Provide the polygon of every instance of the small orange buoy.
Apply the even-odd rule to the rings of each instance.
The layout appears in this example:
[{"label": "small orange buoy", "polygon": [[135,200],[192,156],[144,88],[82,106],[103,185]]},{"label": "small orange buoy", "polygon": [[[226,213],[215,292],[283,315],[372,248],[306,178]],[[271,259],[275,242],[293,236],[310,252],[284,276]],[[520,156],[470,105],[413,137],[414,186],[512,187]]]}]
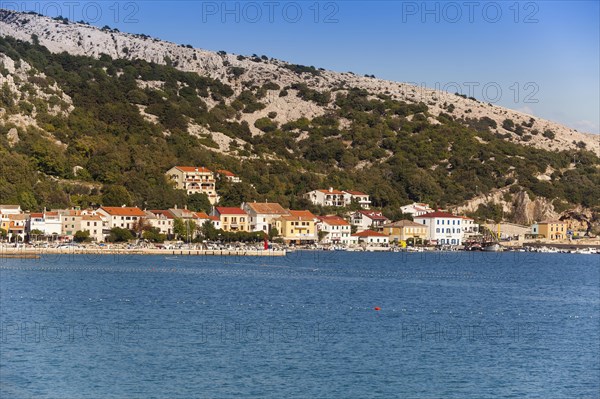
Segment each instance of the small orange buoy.
[{"label": "small orange buoy", "polygon": [[379,311],[382,309],[379,307],[375,307],[374,309],[375,311]]}]

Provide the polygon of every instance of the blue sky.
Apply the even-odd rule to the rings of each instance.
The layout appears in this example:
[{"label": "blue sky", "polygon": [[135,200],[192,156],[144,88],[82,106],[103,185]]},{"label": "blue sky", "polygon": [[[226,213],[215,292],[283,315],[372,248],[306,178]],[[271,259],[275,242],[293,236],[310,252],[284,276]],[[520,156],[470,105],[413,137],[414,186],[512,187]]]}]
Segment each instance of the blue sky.
[{"label": "blue sky", "polygon": [[503,2],[462,0],[457,2],[387,1],[257,1],[225,2],[221,1],[23,2],[0,1],[0,6],[7,8],[26,8],[54,16],[59,12],[76,20],[87,20],[98,26],[108,25],[126,32],[148,34],[162,39],[206,49],[249,55],[254,53],[305,65],[311,65],[342,72],[351,71],[396,81],[411,82],[434,88],[457,83],[465,94],[562,123],[582,131],[598,133],[600,129],[600,1],[577,1]]}]

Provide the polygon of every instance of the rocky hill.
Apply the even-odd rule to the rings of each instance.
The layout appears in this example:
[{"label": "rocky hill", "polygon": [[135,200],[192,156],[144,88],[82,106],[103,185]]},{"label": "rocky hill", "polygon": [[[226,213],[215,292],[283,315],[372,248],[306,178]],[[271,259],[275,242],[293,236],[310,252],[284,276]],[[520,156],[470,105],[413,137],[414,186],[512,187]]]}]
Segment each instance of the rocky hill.
[{"label": "rocky hill", "polygon": [[[598,136],[579,132],[559,124],[516,111],[448,93],[402,83],[344,73],[322,70],[299,73],[288,63],[279,60],[256,56],[248,57],[207,51],[156,39],[143,35],[123,33],[108,28],[100,29],[81,23],[67,23],[33,14],[24,14],[0,9],[0,31],[4,35],[31,42],[33,36],[37,37],[40,43],[54,53],[66,52],[75,55],[83,55],[98,58],[104,53],[114,59],[140,59],[159,64],[170,64],[180,70],[194,72],[227,83],[239,94],[244,90],[243,82],[253,82],[258,86],[271,81],[283,87],[298,83],[305,83],[314,89],[323,91],[350,88],[364,89],[373,94],[385,94],[396,100],[428,104],[430,114],[434,116],[448,112],[448,107],[443,103],[451,103],[454,107],[452,114],[458,118],[474,118],[489,117],[497,123],[499,133],[510,135],[507,139],[544,149],[557,150],[573,148],[583,141],[588,149],[600,155],[600,142]],[[329,103],[321,107],[308,101],[289,101],[295,97],[281,98],[275,96],[267,99],[266,108],[246,117],[254,134],[260,133],[253,127],[255,120],[264,117],[270,112],[278,112],[278,122],[284,122],[304,116],[311,118],[325,113]],[[524,126],[521,134],[501,128],[505,119],[511,119],[516,126]],[[554,132],[554,138],[550,139],[541,135],[546,131]],[[531,138],[526,142],[522,138],[535,129],[539,134],[530,134]],[[536,120],[531,127],[527,126],[532,118]],[[231,73],[240,67],[239,73]]]},{"label": "rocky hill", "polygon": [[[114,186],[125,186],[132,203],[155,201],[155,205],[186,200],[155,181],[147,188],[137,182],[177,163],[199,163],[232,169],[253,186],[231,189],[230,202],[249,197],[274,199],[292,205],[303,191],[325,185],[369,191],[379,206],[392,213],[399,204],[415,199],[443,205],[461,205],[475,214],[481,205],[494,201],[492,193],[501,190],[507,209],[525,193],[530,197],[545,198],[544,211],[528,210],[526,215],[552,216],[573,206],[598,207],[600,136],[578,132],[556,123],[459,95],[389,81],[291,64],[264,56],[247,56],[209,52],[148,37],[35,15],[0,10],[0,132],[0,142],[11,157],[10,168],[22,164],[42,174],[41,180],[24,183],[0,181],[0,196],[22,202],[24,195],[34,205],[102,201],[103,192]],[[47,180],[63,182],[51,196],[43,182]],[[161,203],[154,193],[158,186],[165,198]]]}]

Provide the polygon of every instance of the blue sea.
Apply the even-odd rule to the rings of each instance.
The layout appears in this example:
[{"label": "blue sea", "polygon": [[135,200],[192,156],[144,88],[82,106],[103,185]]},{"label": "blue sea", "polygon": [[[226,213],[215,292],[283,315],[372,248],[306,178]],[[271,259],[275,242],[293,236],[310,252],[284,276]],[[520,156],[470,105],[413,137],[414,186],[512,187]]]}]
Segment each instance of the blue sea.
[{"label": "blue sea", "polygon": [[0,398],[238,398],[595,398],[600,396],[600,256],[588,255],[518,253],[369,253],[297,251],[283,258],[92,255],[60,255],[31,259],[0,259]]}]

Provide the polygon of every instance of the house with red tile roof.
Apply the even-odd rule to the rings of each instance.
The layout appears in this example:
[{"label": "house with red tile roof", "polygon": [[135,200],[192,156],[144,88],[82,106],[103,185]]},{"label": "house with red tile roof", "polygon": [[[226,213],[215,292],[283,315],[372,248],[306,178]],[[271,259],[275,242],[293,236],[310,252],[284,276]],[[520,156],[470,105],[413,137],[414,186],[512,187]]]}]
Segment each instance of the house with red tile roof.
[{"label": "house with red tile roof", "polygon": [[214,207],[212,212],[212,216],[216,216],[219,218],[221,225],[221,229],[225,231],[230,231],[234,232],[239,231],[243,231],[247,232],[250,231],[249,216],[247,212],[240,208],[232,207]]},{"label": "house with red tile roof", "polygon": [[146,216],[145,212],[139,208],[135,207],[106,207],[102,206],[97,210],[97,214],[100,215],[107,223],[105,228],[109,230],[116,227],[131,230],[136,226],[140,219]]},{"label": "house with red tile roof", "polygon": [[346,206],[345,192],[338,190],[334,190],[332,187],[327,190],[321,189],[312,191],[304,194],[304,198],[310,200],[313,204],[323,206],[341,207]]},{"label": "house with red tile roof", "polygon": [[204,167],[184,166],[175,166],[166,172],[166,174],[171,181],[175,184],[176,189],[183,190],[189,195],[199,193],[206,194],[211,204],[217,203],[219,199],[216,192],[216,182],[214,173],[210,170]]},{"label": "house with red tile roof", "polygon": [[267,233],[274,227],[274,220],[284,215],[288,215],[290,213],[282,207],[279,203],[257,202],[252,202],[250,203],[242,203],[241,208],[247,212],[249,216],[249,226],[251,231],[261,231]]},{"label": "house with red tile roof", "polygon": [[152,227],[156,229],[162,234],[166,235],[167,237],[171,237],[174,233],[174,221],[175,217],[170,211],[166,210],[146,210],[145,212],[146,216],[144,218],[145,222],[149,224]]},{"label": "house with red tile roof", "polygon": [[310,211],[290,211],[290,214],[281,216],[275,220],[275,226],[279,232],[280,237],[282,237],[285,242],[290,243],[302,244],[313,243],[317,240],[317,235],[315,225],[316,218]]},{"label": "house with red tile roof", "polygon": [[236,175],[230,171],[228,170],[216,170],[217,174],[222,178],[226,178],[229,182],[234,183],[241,183],[241,179]]},{"label": "house with red tile roof", "polygon": [[358,232],[371,229],[371,230],[382,231],[383,229],[383,225],[389,222],[389,219],[382,214],[382,212],[376,211],[364,210],[360,210],[355,212],[351,215],[351,224],[356,226]]},{"label": "house with red tile roof", "polygon": [[356,238],[352,237],[351,228],[350,223],[343,218],[335,215],[330,216],[322,216],[318,217],[317,230],[325,233],[321,241],[320,242],[324,244],[341,244],[348,245],[356,242]]}]

